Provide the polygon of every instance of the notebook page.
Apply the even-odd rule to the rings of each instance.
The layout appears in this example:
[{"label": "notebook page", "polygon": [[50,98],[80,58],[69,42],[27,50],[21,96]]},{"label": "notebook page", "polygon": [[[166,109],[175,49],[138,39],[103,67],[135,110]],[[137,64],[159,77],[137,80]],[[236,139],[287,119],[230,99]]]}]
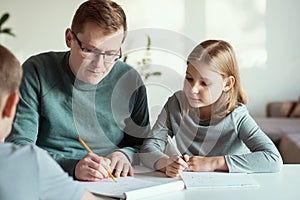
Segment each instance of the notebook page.
[{"label": "notebook page", "polygon": [[186,187],[186,189],[197,188],[209,188],[230,187],[255,187],[259,186],[257,182],[248,174],[244,173],[233,173],[211,172],[182,172],[181,175]]},{"label": "notebook page", "polygon": [[179,180],[172,180],[166,183],[162,183],[151,181],[141,179],[133,177],[119,177],[121,178],[116,178],[117,182],[115,182],[109,178],[103,180],[99,182],[79,182],[81,186],[82,186],[91,192],[99,195],[118,198],[125,199],[140,199],[144,197],[149,197],[161,193],[165,193],[171,191],[184,189],[184,185],[183,181]]}]

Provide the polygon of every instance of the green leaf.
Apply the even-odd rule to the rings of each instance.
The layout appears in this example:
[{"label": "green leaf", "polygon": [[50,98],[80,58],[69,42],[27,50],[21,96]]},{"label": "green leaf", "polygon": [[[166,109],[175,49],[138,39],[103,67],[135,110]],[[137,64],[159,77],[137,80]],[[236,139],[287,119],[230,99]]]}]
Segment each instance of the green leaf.
[{"label": "green leaf", "polygon": [[124,56],[123,61],[125,64],[128,58],[127,54],[126,56]]},{"label": "green leaf", "polygon": [[0,33],[4,33],[8,34],[12,36],[14,36],[16,35],[11,32],[11,28],[6,28],[1,30],[0,29]]},{"label": "green leaf", "polygon": [[159,72],[155,72],[151,74],[155,76],[159,76],[163,73]]},{"label": "green leaf", "polygon": [[146,73],[145,76],[145,80],[147,80],[150,76],[151,74],[150,73]]},{"label": "green leaf", "polygon": [[[7,21],[8,17],[9,19],[9,15],[10,14],[6,13],[4,14],[3,14],[0,20],[0,27],[1,27],[4,22]],[[0,29],[1,29],[2,28],[0,28]]]},{"label": "green leaf", "polygon": [[151,43],[151,39],[149,35],[145,35],[147,36],[147,46],[146,50],[149,51],[150,49]]}]

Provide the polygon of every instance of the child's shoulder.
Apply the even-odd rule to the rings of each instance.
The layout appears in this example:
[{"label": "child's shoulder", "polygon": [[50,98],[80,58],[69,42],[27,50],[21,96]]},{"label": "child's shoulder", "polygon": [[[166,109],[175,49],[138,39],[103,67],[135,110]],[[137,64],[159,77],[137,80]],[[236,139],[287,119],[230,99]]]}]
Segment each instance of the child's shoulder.
[{"label": "child's shoulder", "polygon": [[182,90],[181,90],[174,92],[168,99],[164,107],[166,110],[172,113],[180,113],[187,109],[189,106],[188,102],[184,93]]},{"label": "child's shoulder", "polygon": [[0,145],[1,151],[3,154],[1,155],[4,155],[12,157],[17,157],[21,158],[25,156],[26,157],[30,156],[34,156],[35,157],[37,153],[41,151],[42,150],[35,145],[34,144],[18,145],[11,143],[4,143]]},{"label": "child's shoulder", "polygon": [[240,118],[246,116],[250,115],[249,114],[249,113],[248,109],[246,105],[241,103],[238,103],[234,110],[230,113],[230,115],[235,117],[236,118]]},{"label": "child's shoulder", "polygon": [[181,90],[177,90],[179,91],[174,92],[172,96],[169,97],[167,103],[168,101],[168,104],[176,105],[180,105],[181,106],[186,103],[186,98],[184,92]]},{"label": "child's shoulder", "polygon": [[247,106],[246,105],[242,103],[238,103],[235,109],[233,110],[243,110],[248,111]]}]

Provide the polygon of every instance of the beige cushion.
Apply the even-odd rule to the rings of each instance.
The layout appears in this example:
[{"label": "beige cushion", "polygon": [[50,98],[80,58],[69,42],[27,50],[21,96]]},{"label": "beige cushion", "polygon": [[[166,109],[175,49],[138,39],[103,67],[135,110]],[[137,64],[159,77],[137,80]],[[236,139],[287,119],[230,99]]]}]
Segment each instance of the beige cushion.
[{"label": "beige cushion", "polygon": [[282,157],[285,164],[300,164],[300,132],[298,133],[290,133],[283,136],[279,143],[279,147],[278,147]]},{"label": "beige cushion", "polygon": [[292,111],[292,114],[291,112],[290,117],[300,117],[300,97],[298,101],[298,102]]},{"label": "beige cushion", "polygon": [[300,118],[287,118],[289,117],[281,118],[277,118],[273,117],[267,118],[266,117],[262,118],[257,117],[255,118],[254,118],[257,123],[261,128],[271,139],[276,145],[277,146],[278,145],[281,138],[287,133],[299,133],[300,135]]},{"label": "beige cushion", "polygon": [[279,102],[273,101],[275,102],[269,102],[266,107],[266,111],[267,117],[288,117],[290,114],[292,110],[292,109],[296,103],[296,101],[277,101]]}]

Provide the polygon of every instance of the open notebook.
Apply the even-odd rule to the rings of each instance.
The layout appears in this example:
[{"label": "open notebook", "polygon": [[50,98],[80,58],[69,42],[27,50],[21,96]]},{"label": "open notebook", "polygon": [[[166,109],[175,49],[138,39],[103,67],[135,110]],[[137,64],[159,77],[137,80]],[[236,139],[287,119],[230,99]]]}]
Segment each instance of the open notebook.
[{"label": "open notebook", "polygon": [[184,189],[184,185],[183,181],[174,179],[169,179],[169,182],[160,183],[141,179],[133,177],[120,177],[122,178],[117,178],[115,183],[112,179],[105,179],[100,182],[79,182],[80,184],[92,193],[104,196],[130,200],[137,199],[141,199],[152,196],[156,196],[161,194]]}]

